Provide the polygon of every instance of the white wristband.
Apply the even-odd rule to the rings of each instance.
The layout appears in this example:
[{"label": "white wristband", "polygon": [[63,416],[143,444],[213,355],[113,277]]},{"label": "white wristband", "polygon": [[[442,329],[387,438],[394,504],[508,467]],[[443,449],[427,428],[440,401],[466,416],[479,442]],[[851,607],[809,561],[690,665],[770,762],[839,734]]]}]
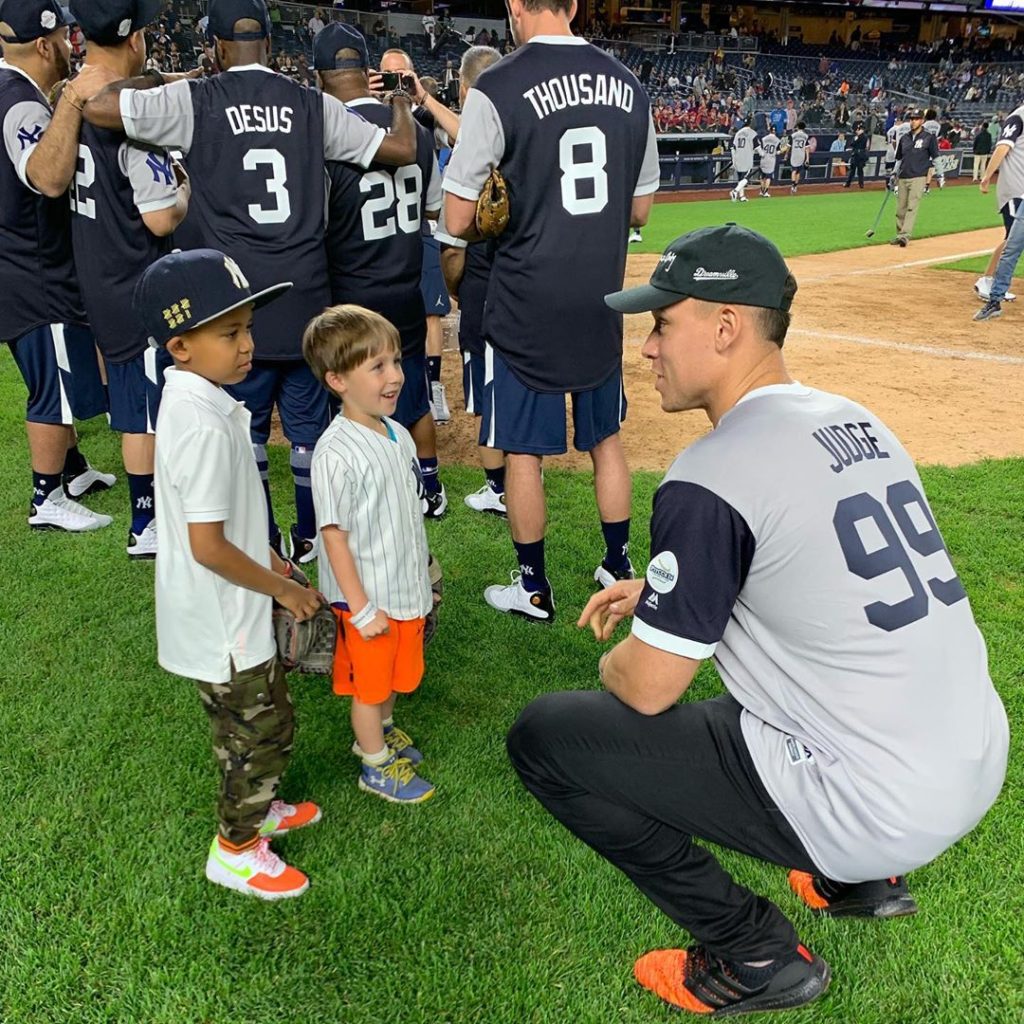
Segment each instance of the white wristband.
[{"label": "white wristband", "polygon": [[358,614],[351,616],[351,623],[357,630],[361,630],[366,626],[370,624],[377,614],[378,608],[372,602],[368,602]]}]

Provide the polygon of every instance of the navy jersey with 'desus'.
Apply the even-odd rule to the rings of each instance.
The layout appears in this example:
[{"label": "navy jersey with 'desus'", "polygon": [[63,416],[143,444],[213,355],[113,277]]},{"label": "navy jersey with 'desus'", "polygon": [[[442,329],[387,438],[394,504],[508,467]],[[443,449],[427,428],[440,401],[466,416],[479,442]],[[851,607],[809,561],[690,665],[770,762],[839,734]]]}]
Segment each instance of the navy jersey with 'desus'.
[{"label": "navy jersey with 'desus'", "polygon": [[204,79],[177,82],[159,89],[121,92],[121,113],[129,139],[183,151],[193,187],[190,231],[235,259],[256,291],[289,279],[295,286],[277,301],[256,312],[254,330],[257,359],[300,360],[302,333],[307,322],[330,302],[324,237],[325,159],[349,160],[367,166],[385,133],[346,109],[341,103],[257,65],[247,65]]},{"label": "navy jersey with 'desus'", "polygon": [[655,193],[659,184],[657,149],[649,101],[638,80],[617,59],[573,36],[540,36],[484,71],[467,97],[458,139],[442,187],[461,199],[476,200],[492,167],[499,167],[508,185],[511,221],[497,241],[484,318],[484,334],[522,383],[538,392],[582,391],[599,386],[621,367],[622,317],[604,305],[603,296],[622,287],[633,197]]},{"label": "navy jersey with 'desus'", "polygon": [[[328,162],[329,192],[327,248],[332,304],[354,303],[380,313],[400,331],[403,357],[424,354],[426,331],[425,310],[420,285],[422,258],[421,226],[426,210],[437,210],[441,201],[440,180],[430,132],[417,125],[417,162],[397,168],[373,162],[367,170],[351,163]],[[387,129],[391,126],[392,110],[373,98],[361,98],[346,104],[371,123]]]},{"label": "navy jersey with 'desus'", "polygon": [[147,229],[141,214],[173,207],[177,201],[177,184],[169,155],[161,150],[147,149],[126,140],[122,134],[85,124],[81,132],[77,173],[71,189],[72,235],[79,280],[92,332],[104,357],[112,363],[124,363],[147,349],[147,332],[131,312],[134,287],[147,267],[172,250],[172,237],[157,237]]}]

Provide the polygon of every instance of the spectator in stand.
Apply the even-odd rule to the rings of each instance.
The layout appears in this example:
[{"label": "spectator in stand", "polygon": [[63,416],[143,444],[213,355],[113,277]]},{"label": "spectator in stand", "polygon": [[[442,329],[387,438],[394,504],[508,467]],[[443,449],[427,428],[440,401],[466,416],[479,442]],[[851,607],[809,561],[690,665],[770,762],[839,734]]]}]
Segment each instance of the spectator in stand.
[{"label": "spectator in stand", "polygon": [[492,49],[500,49],[500,41],[496,30],[492,29],[489,37],[488,44]]},{"label": "spectator in stand", "polygon": [[846,134],[841,131],[833,142],[830,147],[830,152],[840,156],[832,158],[832,170],[833,176],[838,178],[846,176],[846,165],[843,158],[847,147]]},{"label": "spectator in stand", "polygon": [[324,29],[325,25],[323,18],[323,13],[318,7],[308,20],[307,24],[309,35],[311,41],[315,40],[318,34]]},{"label": "spectator in stand", "polygon": [[474,45],[483,46],[489,45],[490,39],[490,33],[484,26],[477,34],[474,41]]},{"label": "spectator in stand", "polygon": [[972,181],[977,182],[984,176],[992,149],[992,140],[989,130],[989,122],[984,120],[976,132],[972,147],[973,155]]},{"label": "spectator in stand", "polygon": [[785,131],[792,132],[796,127],[798,119],[798,112],[795,107],[793,98],[791,98],[786,101],[785,118]]},{"label": "spectator in stand", "polygon": [[282,13],[279,6],[278,0],[269,0],[268,7],[271,24],[272,38],[275,43],[280,43],[283,38],[283,34]]}]

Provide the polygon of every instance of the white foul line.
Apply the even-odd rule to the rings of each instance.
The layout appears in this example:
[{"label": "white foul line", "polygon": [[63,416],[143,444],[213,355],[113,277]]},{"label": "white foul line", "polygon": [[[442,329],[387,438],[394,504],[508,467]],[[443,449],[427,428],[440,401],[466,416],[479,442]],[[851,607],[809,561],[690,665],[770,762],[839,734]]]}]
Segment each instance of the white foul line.
[{"label": "white foul line", "polygon": [[888,273],[895,270],[906,269],[940,263],[952,262],[963,259],[990,255],[992,249],[981,250],[905,262],[877,267],[843,271],[818,277],[800,279],[798,283],[807,284],[822,283],[839,278],[884,273]]},{"label": "white foul line", "polygon": [[889,340],[813,330],[793,329],[788,333],[811,338],[838,341],[868,346],[928,355],[938,357],[979,361],[1013,365],[1024,365],[1024,358],[1000,354],[979,352],[897,342]]}]

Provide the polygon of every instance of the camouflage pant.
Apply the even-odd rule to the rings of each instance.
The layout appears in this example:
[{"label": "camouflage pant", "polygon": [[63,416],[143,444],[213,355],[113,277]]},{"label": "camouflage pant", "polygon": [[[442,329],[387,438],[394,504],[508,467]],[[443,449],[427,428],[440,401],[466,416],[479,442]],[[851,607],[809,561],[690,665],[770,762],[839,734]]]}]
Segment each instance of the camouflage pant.
[{"label": "camouflage pant", "polygon": [[255,837],[275,796],[293,747],[294,720],[292,703],[283,669],[277,657],[245,671],[233,670],[231,682],[223,684],[197,682],[200,697],[211,722],[214,753],[220,766],[222,778],[218,802],[219,833],[227,841],[236,845],[247,843]]}]

